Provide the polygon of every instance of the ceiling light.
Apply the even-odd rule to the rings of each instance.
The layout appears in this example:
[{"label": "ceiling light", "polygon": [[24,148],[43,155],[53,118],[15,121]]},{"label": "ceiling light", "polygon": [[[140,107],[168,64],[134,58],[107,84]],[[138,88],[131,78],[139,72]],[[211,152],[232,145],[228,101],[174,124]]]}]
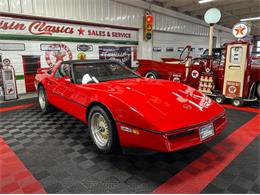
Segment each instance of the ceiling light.
[{"label": "ceiling light", "polygon": [[260,20],[260,17],[251,17],[253,18],[248,18],[240,19],[240,21],[249,21],[256,20]]},{"label": "ceiling light", "polygon": [[198,3],[201,4],[211,2],[215,0],[199,0]]}]

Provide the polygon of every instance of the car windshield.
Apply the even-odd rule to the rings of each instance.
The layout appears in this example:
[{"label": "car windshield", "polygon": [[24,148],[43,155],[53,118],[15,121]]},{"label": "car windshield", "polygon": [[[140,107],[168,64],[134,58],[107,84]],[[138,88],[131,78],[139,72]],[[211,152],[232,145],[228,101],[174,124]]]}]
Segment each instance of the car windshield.
[{"label": "car windshield", "polygon": [[75,81],[77,84],[81,84],[94,83],[103,82],[113,80],[125,79],[132,78],[139,78],[139,76],[119,63],[113,62],[109,62],[105,63],[98,63],[88,64],[90,63],[82,64],[74,64],[73,66],[73,70]]}]

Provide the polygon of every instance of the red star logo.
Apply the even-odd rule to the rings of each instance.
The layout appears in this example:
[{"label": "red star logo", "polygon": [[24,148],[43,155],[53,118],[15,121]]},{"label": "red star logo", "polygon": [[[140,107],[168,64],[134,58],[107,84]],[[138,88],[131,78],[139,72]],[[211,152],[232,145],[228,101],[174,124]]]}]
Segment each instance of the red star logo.
[{"label": "red star logo", "polygon": [[236,33],[236,35],[240,35],[238,34],[244,35],[243,31],[247,28],[244,27],[241,27],[241,25],[235,29]]},{"label": "red star logo", "polygon": [[78,29],[79,35],[84,35],[85,30],[81,27]]}]

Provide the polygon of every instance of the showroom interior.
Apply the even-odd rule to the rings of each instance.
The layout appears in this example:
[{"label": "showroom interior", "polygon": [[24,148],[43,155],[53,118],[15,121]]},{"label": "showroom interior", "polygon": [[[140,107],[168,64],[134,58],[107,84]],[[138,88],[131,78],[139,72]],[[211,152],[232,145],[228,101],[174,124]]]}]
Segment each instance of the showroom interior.
[{"label": "showroom interior", "polygon": [[65,0],[0,0],[0,194],[147,194],[153,193],[158,194],[260,194],[260,13],[260,0]]}]

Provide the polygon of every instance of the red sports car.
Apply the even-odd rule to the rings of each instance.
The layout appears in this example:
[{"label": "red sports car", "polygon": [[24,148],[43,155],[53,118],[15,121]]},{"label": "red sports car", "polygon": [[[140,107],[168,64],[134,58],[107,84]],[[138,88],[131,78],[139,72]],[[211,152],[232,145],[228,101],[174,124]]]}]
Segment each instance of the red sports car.
[{"label": "red sports car", "polygon": [[120,147],[137,147],[159,151],[169,152],[193,146],[210,140],[222,131],[226,125],[226,117],[224,109],[219,105],[203,94],[190,87],[180,83],[163,80],[158,80],[141,77],[126,67],[119,63],[114,61],[90,60],[86,61],[66,61],[58,64],[51,68],[39,69],[35,79],[35,84],[38,91],[39,103],[41,110],[45,113],[49,112],[54,106],[72,115],[88,124],[89,130],[95,144],[102,152],[110,152]]}]

